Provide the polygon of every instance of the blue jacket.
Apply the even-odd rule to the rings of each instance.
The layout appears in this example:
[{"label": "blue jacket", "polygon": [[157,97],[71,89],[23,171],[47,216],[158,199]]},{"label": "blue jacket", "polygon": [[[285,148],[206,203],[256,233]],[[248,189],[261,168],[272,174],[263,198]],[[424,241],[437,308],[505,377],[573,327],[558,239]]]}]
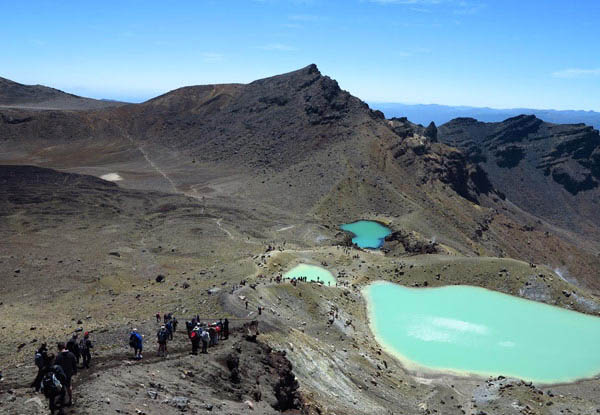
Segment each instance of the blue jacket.
[{"label": "blue jacket", "polygon": [[141,335],[137,332],[131,332],[130,337],[130,339],[132,335],[135,336],[138,348],[141,348],[143,343],[143,339]]}]

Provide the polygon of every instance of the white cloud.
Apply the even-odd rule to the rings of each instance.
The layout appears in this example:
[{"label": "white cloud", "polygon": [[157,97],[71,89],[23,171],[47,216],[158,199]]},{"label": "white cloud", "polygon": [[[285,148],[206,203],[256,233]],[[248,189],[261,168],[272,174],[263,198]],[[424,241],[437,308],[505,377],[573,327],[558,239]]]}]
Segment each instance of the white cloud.
[{"label": "white cloud", "polygon": [[429,13],[433,11],[428,6],[446,5],[452,8],[454,14],[461,15],[473,15],[485,8],[485,4],[478,2],[480,1],[454,0],[362,0],[373,3],[377,3],[383,5],[404,5],[413,6],[409,9],[416,12]]},{"label": "white cloud", "polygon": [[367,0],[370,2],[382,4],[397,4],[418,5],[422,5],[439,4],[443,2],[443,0]]},{"label": "white cloud", "polygon": [[203,62],[208,63],[217,63],[222,61],[224,56],[222,54],[211,52],[205,52],[201,54]]},{"label": "white cloud", "polygon": [[454,11],[455,14],[460,15],[472,15],[477,13],[483,9],[484,9],[486,5],[485,4],[477,3],[470,3],[462,1],[458,3],[457,7]]},{"label": "white cloud", "polygon": [[297,15],[293,15],[289,16],[289,19],[294,21],[311,22],[319,21],[324,20],[323,16],[307,14],[295,14]]},{"label": "white cloud", "polygon": [[268,51],[291,51],[295,50],[295,48],[291,46],[285,44],[277,43],[273,43],[265,45],[259,46],[256,48]]},{"label": "white cloud", "polygon": [[303,25],[295,23],[285,23],[280,26],[291,29],[302,29],[303,27]]},{"label": "white cloud", "polygon": [[600,68],[591,69],[573,68],[562,70],[555,72],[551,75],[557,78],[583,78],[596,77],[600,76]]}]

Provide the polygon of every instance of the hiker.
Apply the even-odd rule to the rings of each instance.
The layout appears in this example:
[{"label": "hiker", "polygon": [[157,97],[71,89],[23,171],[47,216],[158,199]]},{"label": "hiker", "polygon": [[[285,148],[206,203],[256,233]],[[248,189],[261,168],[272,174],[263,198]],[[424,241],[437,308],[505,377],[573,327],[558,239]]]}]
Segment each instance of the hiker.
[{"label": "hiker", "polygon": [[188,321],[185,322],[187,334],[189,338],[189,336],[194,327],[193,322],[188,320]]},{"label": "hiker", "polygon": [[158,356],[162,356],[166,358],[167,356],[167,350],[168,332],[165,326],[166,325],[162,325],[160,329],[157,333],[157,342],[159,346],[158,349]]},{"label": "hiker", "polygon": [[205,354],[207,353],[207,348],[210,341],[210,334],[207,330],[203,329],[201,330],[202,348],[202,353]]},{"label": "hiker", "polygon": [[136,328],[134,328],[130,334],[129,341],[129,343],[130,347],[134,349],[134,359],[138,360],[142,359],[143,339],[143,337],[138,333]]},{"label": "hiker", "polygon": [[167,331],[168,336],[168,340],[173,340],[173,328],[172,321],[169,319],[166,324],[165,327]]},{"label": "hiker", "polygon": [[223,326],[222,319],[219,319],[219,322],[216,323],[216,328],[218,336],[218,339],[221,340],[223,339]]},{"label": "hiker", "polygon": [[262,307],[260,306],[258,306],[258,315],[261,315],[262,313]]},{"label": "hiker", "polygon": [[[50,413],[53,414],[55,410],[59,409],[59,414],[64,413],[63,408],[65,405],[65,397],[67,389],[66,385],[67,381],[65,373],[60,365],[55,365],[51,366],[48,366],[46,370],[43,378],[41,381],[41,387],[42,391],[49,402]],[[57,404],[57,397],[58,399],[58,407]]]},{"label": "hiker", "polygon": [[160,323],[161,316],[159,311],[158,313],[157,311],[156,315],[156,319],[157,323]]},{"label": "hiker", "polygon": [[249,303],[246,299],[245,304],[245,308],[247,311]]},{"label": "hiker", "polygon": [[189,336],[190,339],[192,344],[192,353],[193,355],[197,355],[199,346],[201,340],[199,330],[199,326],[196,326],[191,332]]},{"label": "hiker", "polygon": [[227,318],[225,318],[223,325],[223,329],[224,339],[228,339],[229,335],[229,322]]},{"label": "hiker", "polygon": [[91,360],[91,348],[93,348],[92,342],[89,338],[89,332],[85,331],[83,339],[80,342],[79,346],[81,353],[83,361],[83,367],[88,368]]},{"label": "hiker", "polygon": [[70,352],[72,352],[76,359],[78,365],[81,357],[81,353],[78,342],[78,337],[77,333],[74,333],[71,339],[67,342],[66,347]]},{"label": "hiker", "polygon": [[208,330],[210,337],[209,345],[212,347],[212,346],[216,345],[217,337],[215,328],[211,326],[209,326]]},{"label": "hiker", "polygon": [[35,352],[34,362],[38,369],[37,375],[34,381],[32,382],[31,387],[35,389],[36,393],[40,391],[41,383],[43,376],[51,362],[51,361],[48,355],[48,351],[46,343],[42,343],[39,349]]},{"label": "hiker", "polygon": [[66,348],[66,345],[61,342],[57,344],[57,348],[59,352],[56,357],[55,361],[55,365],[60,366],[64,372],[65,377],[65,381],[63,384],[69,396],[69,402],[66,406],[72,406],[73,401],[72,392],[72,377],[77,374],[77,360],[74,354]]},{"label": "hiker", "polygon": [[175,332],[177,328],[178,323],[178,319],[177,321],[176,317],[172,317],[172,322],[173,332]]}]

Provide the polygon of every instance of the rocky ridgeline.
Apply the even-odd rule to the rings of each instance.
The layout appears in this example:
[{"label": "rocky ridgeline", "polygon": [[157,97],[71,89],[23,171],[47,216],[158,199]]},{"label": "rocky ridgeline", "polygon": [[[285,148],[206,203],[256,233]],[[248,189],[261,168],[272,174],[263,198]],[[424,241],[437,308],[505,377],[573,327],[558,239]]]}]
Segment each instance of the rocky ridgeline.
[{"label": "rocky ridgeline", "polygon": [[529,163],[543,174],[549,176],[571,194],[576,195],[580,192],[597,188],[600,183],[600,135],[593,127],[582,124],[560,125],[547,123],[531,115],[522,115],[497,123],[485,123],[469,118],[458,118],[442,126],[440,135],[443,142],[461,149],[475,162],[483,161],[496,164],[500,168],[511,169],[517,167],[521,163]]},{"label": "rocky ridgeline", "polygon": [[389,126],[400,138],[390,148],[395,159],[406,166],[413,165],[420,167],[416,170],[423,183],[437,179],[448,185],[461,196],[475,203],[479,202],[480,194],[497,194],[481,167],[474,163],[462,152],[437,142],[438,130],[433,122],[427,128],[410,122],[405,118],[393,118],[387,121]]},{"label": "rocky ridgeline", "polygon": [[0,77],[0,107],[21,107],[45,109],[67,109],[72,110],[97,109],[120,105],[121,103],[113,101],[99,100],[77,96],[60,90],[40,85],[25,85]]}]

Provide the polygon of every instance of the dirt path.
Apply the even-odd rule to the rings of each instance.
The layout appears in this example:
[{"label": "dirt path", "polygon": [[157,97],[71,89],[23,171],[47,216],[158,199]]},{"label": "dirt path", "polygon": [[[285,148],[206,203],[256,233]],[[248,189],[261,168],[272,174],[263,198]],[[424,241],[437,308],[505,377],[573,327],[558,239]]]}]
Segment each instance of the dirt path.
[{"label": "dirt path", "polygon": [[215,219],[215,220],[219,228],[225,232],[229,237],[231,239],[235,239],[231,232],[224,228],[221,223],[223,219],[224,218]]}]

